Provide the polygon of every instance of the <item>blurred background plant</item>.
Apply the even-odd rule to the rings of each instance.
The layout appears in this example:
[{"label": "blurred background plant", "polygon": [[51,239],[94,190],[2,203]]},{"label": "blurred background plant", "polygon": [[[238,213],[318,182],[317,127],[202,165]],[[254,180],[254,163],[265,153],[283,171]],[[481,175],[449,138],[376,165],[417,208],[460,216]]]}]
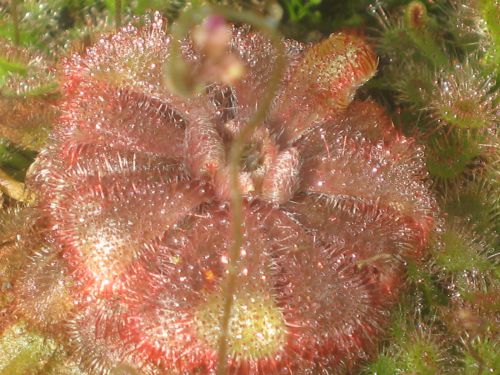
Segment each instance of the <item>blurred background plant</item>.
[{"label": "blurred background plant", "polygon": [[[252,10],[271,23],[278,24],[286,37],[307,41],[314,41],[342,28],[365,36],[379,52],[380,64],[378,75],[360,90],[360,96],[373,98],[388,109],[397,127],[426,146],[428,171],[442,210],[442,223],[436,232],[426,260],[418,264],[408,261],[407,293],[394,315],[392,325],[379,357],[363,369],[365,374],[487,374],[500,370],[498,318],[500,307],[499,261],[500,237],[500,156],[498,126],[500,112],[498,91],[500,56],[500,2],[496,0],[373,1],[291,0],[206,0],[238,10]],[[15,244],[14,238],[29,221],[26,210],[33,198],[24,189],[24,176],[45,141],[56,118],[59,90],[54,73],[61,59],[90,45],[101,35],[150,10],[157,10],[172,21],[199,1],[179,0],[63,0],[41,1],[1,0],[0,5],[0,199],[2,206],[0,217],[0,374],[83,374],[68,358],[56,338],[49,338],[26,323],[21,315],[13,315],[10,302],[15,298],[12,286],[26,257]]]}]

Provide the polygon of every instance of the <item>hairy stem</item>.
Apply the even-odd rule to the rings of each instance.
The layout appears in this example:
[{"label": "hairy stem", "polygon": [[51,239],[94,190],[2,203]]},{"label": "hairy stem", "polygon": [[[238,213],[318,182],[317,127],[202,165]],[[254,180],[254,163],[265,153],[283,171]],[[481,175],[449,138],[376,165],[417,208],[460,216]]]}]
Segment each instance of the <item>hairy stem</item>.
[{"label": "hairy stem", "polygon": [[264,120],[270,108],[273,99],[277,91],[285,67],[284,48],[281,38],[278,33],[261,19],[251,14],[228,11],[224,16],[251,24],[259,28],[267,34],[277,52],[277,58],[270,81],[258,104],[256,111],[242,130],[235,139],[231,147],[229,155],[231,191],[231,230],[233,242],[230,251],[230,261],[224,296],[224,307],[221,325],[221,335],[219,340],[218,363],[217,374],[221,375],[227,373],[227,342],[228,330],[236,285],[236,281],[238,273],[238,264],[243,237],[243,228],[242,197],[239,178],[239,163],[241,159],[245,144],[254,131]]},{"label": "hairy stem", "polygon": [[[180,40],[187,35],[190,28],[195,24],[200,22],[207,16],[211,14],[219,14],[230,20],[250,24],[258,29],[271,40],[276,52],[276,59],[271,78],[265,91],[259,101],[255,112],[232,143],[229,155],[230,181],[231,191],[231,226],[232,244],[230,248],[228,270],[224,288],[224,300],[221,324],[221,332],[218,343],[218,359],[217,374],[222,375],[227,373],[228,332],[237,280],[241,246],[243,242],[243,202],[239,178],[239,163],[241,159],[245,144],[256,128],[264,121],[280,83],[285,67],[285,54],[283,42],[281,36],[273,25],[266,20],[251,12],[241,12],[222,7],[210,6],[212,7],[193,7],[190,11],[183,14],[173,28],[172,55],[169,61],[170,74],[183,73],[187,68],[180,55]],[[181,93],[189,93],[190,87],[172,76],[171,82],[178,83],[177,91]]]}]

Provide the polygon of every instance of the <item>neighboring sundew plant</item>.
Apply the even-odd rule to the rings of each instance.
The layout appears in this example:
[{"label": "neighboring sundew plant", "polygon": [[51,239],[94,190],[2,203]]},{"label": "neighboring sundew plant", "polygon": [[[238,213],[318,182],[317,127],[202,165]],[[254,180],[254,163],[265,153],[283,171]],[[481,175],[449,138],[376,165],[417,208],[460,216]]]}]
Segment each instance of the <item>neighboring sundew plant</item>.
[{"label": "neighboring sundew plant", "polygon": [[[396,90],[397,100],[410,110],[404,115],[419,125],[410,131],[429,144],[436,145],[429,154],[428,165],[432,175],[438,181],[445,182],[439,187],[456,185],[476,161],[492,153],[492,142],[499,119],[499,102],[495,79],[496,73],[489,63],[496,48],[495,39],[498,29],[489,25],[481,16],[484,9],[491,9],[495,1],[455,2],[443,12],[428,13],[425,4],[413,0],[404,10],[400,17],[392,18],[378,5],[371,7],[383,27],[377,40],[383,55],[392,61],[386,65],[386,78]],[[474,35],[476,42],[467,44],[460,43],[465,34]],[[438,27],[438,23],[455,25],[451,30]],[[448,147],[449,153],[440,151],[449,144],[458,146]],[[483,26],[475,28],[471,24]],[[477,19],[471,20],[473,14]]]},{"label": "neighboring sundew plant", "polygon": [[4,70],[0,83],[0,136],[14,144],[25,149],[38,150],[45,144],[48,131],[48,126],[54,122],[57,112],[55,105],[58,94],[58,88],[54,81],[54,72],[48,68],[48,64],[43,57],[27,51],[4,40],[0,40],[0,48],[2,52],[0,59],[0,69]]},{"label": "neighboring sundew plant", "polygon": [[[44,374],[274,374],[353,373],[378,352],[378,345],[388,328],[389,314],[402,291],[406,262],[419,263],[436,224],[437,205],[430,191],[423,150],[413,139],[402,135],[375,101],[355,99],[357,89],[376,73],[377,57],[364,40],[354,34],[336,33],[313,46],[281,39],[272,24],[249,13],[193,7],[169,31],[159,13],[127,25],[114,34],[105,35],[84,52],[61,60],[56,68],[58,96],[53,109],[58,115],[48,141],[28,172],[27,185],[37,195],[35,204],[4,214],[1,255],[8,267],[3,280],[7,293],[1,309],[12,317],[0,345],[23,356],[0,356],[0,373],[21,374],[29,363]],[[227,25],[222,15],[251,23],[253,27]],[[16,228],[13,219],[25,224]]]},{"label": "neighboring sundew plant", "polygon": [[[395,105],[399,109],[398,125],[427,145],[426,162],[443,215],[443,223],[434,235],[431,256],[423,265],[410,266],[410,287],[423,322],[433,331],[447,336],[447,341],[435,340],[433,345],[450,365],[416,373],[493,373],[499,367],[498,360],[492,353],[498,353],[498,329],[494,311],[498,311],[499,275],[498,271],[499,225],[499,152],[498,129],[500,112],[498,91],[499,31],[497,18],[500,10],[499,1],[458,1],[427,3],[411,1],[397,14],[388,14],[378,2],[370,8],[382,27],[376,38],[382,57],[382,87],[393,92]],[[392,334],[384,355],[367,368],[382,374],[402,371],[402,359],[415,349],[405,343],[396,344]]]}]

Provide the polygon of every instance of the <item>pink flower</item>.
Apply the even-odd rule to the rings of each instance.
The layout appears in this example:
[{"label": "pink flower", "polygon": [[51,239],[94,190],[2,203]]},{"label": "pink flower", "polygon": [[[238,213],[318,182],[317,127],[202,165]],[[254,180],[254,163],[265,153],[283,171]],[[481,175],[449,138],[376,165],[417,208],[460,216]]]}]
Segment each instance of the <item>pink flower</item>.
[{"label": "pink flower", "polygon": [[[70,320],[69,341],[92,370],[104,373],[124,363],[137,364],[147,372],[155,369],[184,373],[213,373],[217,364],[217,345],[224,299],[221,294],[229,264],[228,249],[232,241],[229,226],[229,179],[228,152],[232,141],[253,113],[258,100],[266,89],[276,56],[271,44],[265,37],[247,28],[233,28],[227,53],[243,62],[245,75],[232,86],[210,83],[201,94],[185,99],[173,95],[164,83],[163,68],[168,57],[170,39],[158,18],[141,30],[128,25],[122,32],[101,40],[83,56],[74,56],[65,63],[63,79],[66,94],[61,117],[50,144],[42,153],[30,183],[39,193],[40,210],[50,223],[46,235],[60,246],[74,283],[72,291],[79,301]],[[353,101],[357,88],[376,73],[376,57],[361,38],[336,33],[316,46],[286,41],[287,72],[267,118],[248,141],[240,167],[240,183],[244,198],[244,240],[238,265],[238,279],[229,329],[228,360],[232,374],[308,374],[327,369],[333,373],[347,373],[375,353],[390,308],[396,299],[403,279],[403,257],[420,255],[434,221],[435,205],[427,186],[421,147],[399,133],[381,108],[372,101]],[[186,41],[182,53],[194,68],[203,62],[203,56]]]}]

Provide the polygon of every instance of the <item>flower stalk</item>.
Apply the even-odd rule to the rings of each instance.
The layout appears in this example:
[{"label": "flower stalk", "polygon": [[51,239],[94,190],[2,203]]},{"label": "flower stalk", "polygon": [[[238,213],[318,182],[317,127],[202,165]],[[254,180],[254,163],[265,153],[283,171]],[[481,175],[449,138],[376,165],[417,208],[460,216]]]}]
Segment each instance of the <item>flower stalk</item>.
[{"label": "flower stalk", "polygon": [[238,275],[238,266],[243,238],[243,200],[240,179],[240,162],[245,146],[255,130],[264,120],[268,113],[281,81],[285,68],[285,52],[282,38],[274,25],[266,20],[249,11],[238,12],[226,7],[209,6],[211,7],[194,8],[183,13],[172,29],[172,55],[166,69],[167,73],[172,77],[171,81],[178,92],[187,94],[191,91],[185,82],[180,82],[171,76],[177,72],[184,72],[188,69],[180,54],[180,40],[185,37],[190,29],[202,19],[212,14],[221,15],[229,20],[252,25],[268,37],[271,41],[276,53],[276,61],[267,87],[259,101],[256,110],[247,123],[233,140],[229,154],[231,218],[231,232],[232,242],[229,254],[229,263],[225,282],[223,312],[221,323],[221,332],[218,347],[218,360],[217,375],[223,375],[227,373],[228,330],[236,291],[236,282]]}]

